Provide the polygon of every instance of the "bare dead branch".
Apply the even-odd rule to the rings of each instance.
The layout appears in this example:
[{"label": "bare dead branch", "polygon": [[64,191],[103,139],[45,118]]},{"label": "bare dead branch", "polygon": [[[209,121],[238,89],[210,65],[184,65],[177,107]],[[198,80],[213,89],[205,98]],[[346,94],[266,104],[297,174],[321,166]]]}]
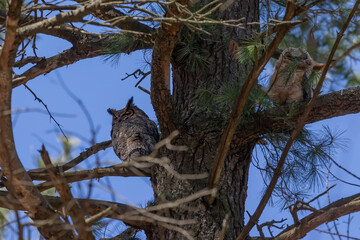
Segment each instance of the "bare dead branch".
[{"label": "bare dead branch", "polygon": [[299,224],[295,224],[288,227],[274,238],[274,240],[297,239],[302,238],[307,233],[324,223],[328,222],[333,221],[340,217],[348,214],[354,212],[360,211],[360,193],[352,196],[338,200],[330,204],[307,216],[300,220],[299,219]]},{"label": "bare dead branch", "polygon": [[108,0],[96,0],[94,1],[76,9],[68,12],[64,12],[57,15],[48,19],[45,19],[35,23],[27,25],[23,27],[20,27],[17,32],[17,35],[23,38],[27,36],[33,35],[48,28],[48,27],[52,27],[60,25],[68,22],[72,22],[81,21],[83,17],[89,14],[99,8],[100,4],[107,1]]},{"label": "bare dead branch", "polygon": [[[155,145],[154,150],[149,156],[142,156],[130,162],[125,162],[112,166],[87,170],[69,172],[63,173],[64,180],[68,183],[81,181],[89,179],[101,178],[107,176],[120,176],[125,177],[134,176],[151,177],[151,168],[154,164],[162,166],[168,173],[181,180],[192,180],[203,179],[207,177],[208,173],[198,174],[180,174],[173,169],[169,164],[170,160],[164,157],[159,159],[155,157],[160,149],[165,146],[169,149],[176,151],[183,151],[188,148],[184,146],[173,146],[170,141],[180,133],[176,131],[169,135],[169,137],[161,141]],[[111,146],[111,141],[107,141],[95,145],[79,155],[79,156],[59,167],[64,171],[68,170],[81,162],[93,154],[95,154],[99,151],[108,147]],[[38,184],[37,187],[40,191],[44,191],[54,187],[54,183],[46,172],[46,169],[42,168],[29,170],[30,177],[34,180],[45,180],[45,182]]]},{"label": "bare dead branch", "polygon": [[45,107],[45,108],[49,115],[50,119],[52,119],[55,123],[63,135],[66,139],[67,141],[68,139],[63,130],[61,127],[61,126],[53,116],[47,106],[43,101],[43,100],[38,97],[37,96],[26,84],[24,84],[25,88],[34,96],[35,100],[36,102],[36,100]]},{"label": "bare dead branch", "polygon": [[[63,176],[67,183],[77,182],[80,181],[92,179],[99,179],[103,177],[110,176],[135,177],[139,176],[142,177],[151,177],[151,169],[146,164],[144,168],[138,168],[142,166],[127,163],[120,164],[108,167],[77,171],[69,172],[64,173]],[[36,173],[34,172],[30,174],[33,180],[46,180],[46,181],[37,185],[40,192],[44,191],[54,187],[54,183],[49,178],[48,174],[42,173]]]},{"label": "bare dead branch", "polygon": [[22,59],[19,61],[15,62],[14,67],[16,67],[20,68],[30,63],[35,64],[40,62],[44,60],[46,58],[32,57],[28,57],[23,59]]},{"label": "bare dead branch", "polygon": [[90,226],[94,224],[104,218],[111,214],[114,210],[113,211],[113,207],[108,207],[108,208],[101,212],[97,214],[96,214],[93,216],[86,219],[86,224]]},{"label": "bare dead branch", "polygon": [[[103,6],[91,12],[94,16],[105,21],[107,21],[117,17],[121,17],[128,16],[123,13],[112,6]],[[123,21],[125,22],[119,22],[113,25],[120,29],[146,33],[152,33],[154,32],[153,28],[152,28],[145,24],[143,24],[137,21],[127,22]],[[87,3],[87,1],[83,0],[77,0],[75,1],[83,5]],[[150,42],[152,41],[148,41],[148,43]]]},{"label": "bare dead branch", "polygon": [[140,86],[138,86],[139,89],[148,94],[151,95],[151,92],[148,90]]},{"label": "bare dead branch", "polygon": [[314,230],[319,232],[324,233],[331,235],[342,237],[344,237],[348,239],[356,240],[360,240],[360,238],[352,237],[348,235],[345,235],[331,232],[318,229],[314,229]]},{"label": "bare dead branch", "polygon": [[[282,219],[280,220],[273,220],[266,222],[263,223],[259,225],[260,224],[256,223],[257,228],[260,234],[260,237],[265,238],[265,236],[262,229],[265,227],[267,227],[270,234],[273,238],[273,235],[271,229],[273,227],[277,228],[278,229],[282,229],[284,228],[284,224],[280,227],[274,224],[278,223],[282,223],[288,219]],[[249,215],[249,217],[251,217],[249,213],[247,212]]]},{"label": "bare dead branch", "polygon": [[[107,217],[114,219],[120,220],[124,220],[124,214],[129,212],[134,213],[134,208],[130,206],[123,204],[113,202],[97,200],[85,199],[76,199],[81,206],[86,206],[85,210],[85,214],[90,215],[95,215],[102,212],[110,207],[114,207],[114,212]],[[8,198],[8,191],[0,191],[0,207],[9,209],[25,211],[25,207],[17,200],[15,199],[9,203]],[[49,196],[43,196],[46,200],[51,206],[59,211],[64,207],[59,197]],[[128,221],[123,221],[129,224],[137,227],[142,228],[142,226],[147,226],[148,223],[143,223],[140,221],[132,220]],[[47,219],[49,220],[49,215]]]},{"label": "bare dead branch", "polygon": [[[179,229],[176,225],[180,226],[184,225],[193,224],[195,220],[178,220],[158,215],[152,212],[170,208],[175,208],[210,194],[215,194],[216,189],[210,190],[205,189],[181,199],[179,199],[173,202],[169,202],[144,209],[138,208],[123,204],[113,202],[87,199],[76,199],[81,206],[87,206],[83,209],[85,215],[91,215],[104,214],[104,210],[109,218],[120,220],[134,227],[142,229],[146,229],[150,227],[154,224],[160,224],[165,223]],[[0,207],[16,210],[25,210],[25,208],[16,200],[10,202],[7,200],[8,192],[6,191],[0,191]],[[63,204],[59,197],[48,196],[44,196],[47,201],[52,205],[52,207],[59,210],[65,206]],[[108,210],[110,207],[113,211]]]},{"label": "bare dead branch", "polygon": [[130,74],[128,74],[126,73],[127,76],[121,79],[122,81],[132,76],[136,79],[138,79],[141,75],[141,77],[135,85],[135,87],[139,87],[138,86],[149,74],[150,76],[151,71],[149,71],[145,73],[142,70],[138,69],[137,70]]},{"label": "bare dead branch", "polygon": [[[69,31],[72,35],[66,38],[77,43],[71,48],[66,50],[61,53],[46,59],[40,62],[26,71],[20,75],[13,79],[12,88],[17,87],[40,75],[49,73],[55,69],[72,64],[77,61],[98,56],[109,54],[107,47],[112,44],[113,44],[114,38],[119,37],[119,35],[111,35],[89,34],[85,32],[79,33]],[[139,50],[145,48],[140,44],[136,44],[131,51]]]},{"label": "bare dead branch", "polygon": [[220,235],[219,240],[223,240],[225,239],[226,231],[228,227],[230,214],[226,214],[222,224],[222,230]]},{"label": "bare dead branch", "polygon": [[130,227],[131,228],[128,228],[118,235],[114,237],[108,238],[102,238],[99,240],[122,240],[129,239],[140,230],[134,228]]},{"label": "bare dead branch", "polygon": [[[64,172],[74,167],[80,163],[84,160],[100,151],[112,146],[112,142],[113,141],[110,140],[99,143],[98,143],[92,146],[79,154],[79,156],[61,166]],[[36,177],[36,174],[45,173],[46,173],[46,169],[42,168],[37,168],[39,169],[34,169],[29,171],[30,176]],[[46,179],[35,179],[38,180],[48,180],[48,178]]]},{"label": "bare dead branch", "polygon": [[319,211],[318,210],[310,206],[310,203],[314,201],[327,193],[337,184],[334,184],[328,188],[323,192],[319,194],[310,200],[306,202],[299,200],[298,200],[293,204],[290,205],[285,208],[286,209],[288,208],[293,218],[294,222],[294,224],[297,224],[299,221],[297,213],[300,210],[307,210],[315,212]]}]

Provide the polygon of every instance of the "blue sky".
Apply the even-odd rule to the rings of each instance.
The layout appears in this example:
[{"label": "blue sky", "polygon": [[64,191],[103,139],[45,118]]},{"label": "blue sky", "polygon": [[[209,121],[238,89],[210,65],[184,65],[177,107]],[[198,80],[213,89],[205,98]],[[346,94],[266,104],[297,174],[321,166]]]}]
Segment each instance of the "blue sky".
[{"label": "blue sky", "polygon": [[[28,85],[47,105],[51,112],[71,114],[71,118],[54,115],[65,131],[75,132],[88,138],[90,134],[88,122],[78,106],[59,85],[59,78],[62,78],[65,83],[77,97],[81,99],[89,111],[95,124],[99,129],[96,142],[110,140],[111,118],[105,110],[110,107],[120,109],[124,107],[128,99],[133,95],[135,104],[146,112],[152,120],[156,120],[150,101],[149,95],[134,87],[137,80],[130,78],[124,81],[120,81],[127,73],[131,73],[139,67],[144,65],[143,56],[140,51],[130,55],[123,55],[116,66],[106,62],[100,57],[81,61],[30,81]],[[41,144],[45,144],[51,156],[59,156],[60,144],[58,140],[59,133],[57,127],[47,114],[30,111],[14,116],[14,135],[17,150],[20,158],[27,169],[36,167],[36,159],[39,155],[37,150],[41,148]],[[360,153],[360,134],[359,114],[355,114],[324,121],[311,125],[315,130],[323,125],[328,125],[333,129],[345,130],[343,137],[348,139],[346,151],[339,149],[335,159],[346,168],[360,175],[358,164]],[[139,206],[144,206],[148,200],[152,200],[152,193],[150,181],[146,178],[130,178],[112,177],[111,183],[116,193],[116,200]],[[44,110],[43,106],[37,102],[28,90],[23,85],[13,90],[12,110],[37,108]],[[250,175],[248,197],[246,205],[249,212],[253,213],[260,199],[263,189],[262,181],[255,169],[251,168]],[[51,37],[42,36],[38,42],[38,56],[50,56],[61,52],[70,45],[64,41]],[[336,188],[330,191],[331,201],[357,193],[358,189],[338,182]],[[91,198],[112,200],[111,195],[106,186],[106,181],[103,179],[94,181],[96,188]],[[291,220],[289,214],[281,212],[278,206],[267,208],[259,222],[286,217]],[[108,164],[121,162],[110,148],[99,153],[101,161]],[[356,183],[356,179],[351,178],[342,171],[333,167],[334,174],[346,180]],[[316,233],[312,233],[303,239],[330,239],[330,236]],[[74,196],[85,197],[88,193],[76,186],[72,188]],[[74,156],[91,145],[83,141],[74,151]],[[351,230],[354,236],[360,236],[360,231],[354,219]],[[95,167],[95,159],[92,157],[84,163],[82,167]],[[149,79],[145,79],[141,85],[146,89],[150,88]],[[326,197],[322,197],[320,202],[326,204]],[[252,231],[253,235],[258,235],[256,231]],[[290,220],[287,224],[293,224]]]}]

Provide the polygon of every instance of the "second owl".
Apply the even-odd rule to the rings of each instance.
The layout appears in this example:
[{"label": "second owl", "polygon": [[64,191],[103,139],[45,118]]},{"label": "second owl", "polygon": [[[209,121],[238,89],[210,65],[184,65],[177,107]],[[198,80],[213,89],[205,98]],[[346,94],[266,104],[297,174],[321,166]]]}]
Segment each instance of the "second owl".
[{"label": "second owl", "polygon": [[282,53],[276,63],[274,73],[270,80],[270,85],[267,91],[269,97],[279,104],[290,103],[296,101],[300,101],[312,98],[313,92],[310,76],[313,70],[320,71],[325,64],[315,62],[311,57],[308,52],[302,49],[294,48],[287,48]]}]

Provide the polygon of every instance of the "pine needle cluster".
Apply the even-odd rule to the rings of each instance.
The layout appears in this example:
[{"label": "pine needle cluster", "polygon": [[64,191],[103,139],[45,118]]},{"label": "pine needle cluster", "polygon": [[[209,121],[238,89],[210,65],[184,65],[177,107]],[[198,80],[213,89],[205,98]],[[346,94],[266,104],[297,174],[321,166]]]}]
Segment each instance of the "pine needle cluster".
[{"label": "pine needle cluster", "polygon": [[[288,204],[306,197],[310,190],[314,190],[321,189],[327,181],[333,157],[337,150],[345,148],[346,141],[342,136],[343,132],[335,131],[333,133],[329,127],[324,126],[322,130],[316,131],[312,131],[305,129],[299,134],[288,155],[286,161],[281,178],[277,185],[273,195],[284,205]],[[265,162],[259,158],[255,157],[254,165],[261,170],[264,181],[268,182],[272,175],[283,150],[291,133],[269,133],[264,136],[266,140],[267,144],[258,146],[264,158]]]}]

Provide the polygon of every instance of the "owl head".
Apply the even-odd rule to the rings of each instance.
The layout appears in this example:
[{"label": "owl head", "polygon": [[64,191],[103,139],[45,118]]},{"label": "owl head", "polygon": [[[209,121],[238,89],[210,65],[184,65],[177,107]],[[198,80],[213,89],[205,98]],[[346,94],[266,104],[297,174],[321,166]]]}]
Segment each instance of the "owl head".
[{"label": "owl head", "polygon": [[125,108],[122,109],[118,111],[110,108],[107,110],[110,115],[112,115],[113,119],[113,124],[117,122],[125,120],[134,116],[135,110],[136,107],[134,106],[133,101],[133,97],[131,97],[128,101],[125,107]]},{"label": "owl head", "polygon": [[290,48],[285,49],[282,53],[278,61],[281,65],[286,64],[295,64],[296,69],[301,69],[305,71],[313,70],[317,71],[321,71],[325,65],[326,64],[315,62],[307,51],[303,49],[290,47]]}]

